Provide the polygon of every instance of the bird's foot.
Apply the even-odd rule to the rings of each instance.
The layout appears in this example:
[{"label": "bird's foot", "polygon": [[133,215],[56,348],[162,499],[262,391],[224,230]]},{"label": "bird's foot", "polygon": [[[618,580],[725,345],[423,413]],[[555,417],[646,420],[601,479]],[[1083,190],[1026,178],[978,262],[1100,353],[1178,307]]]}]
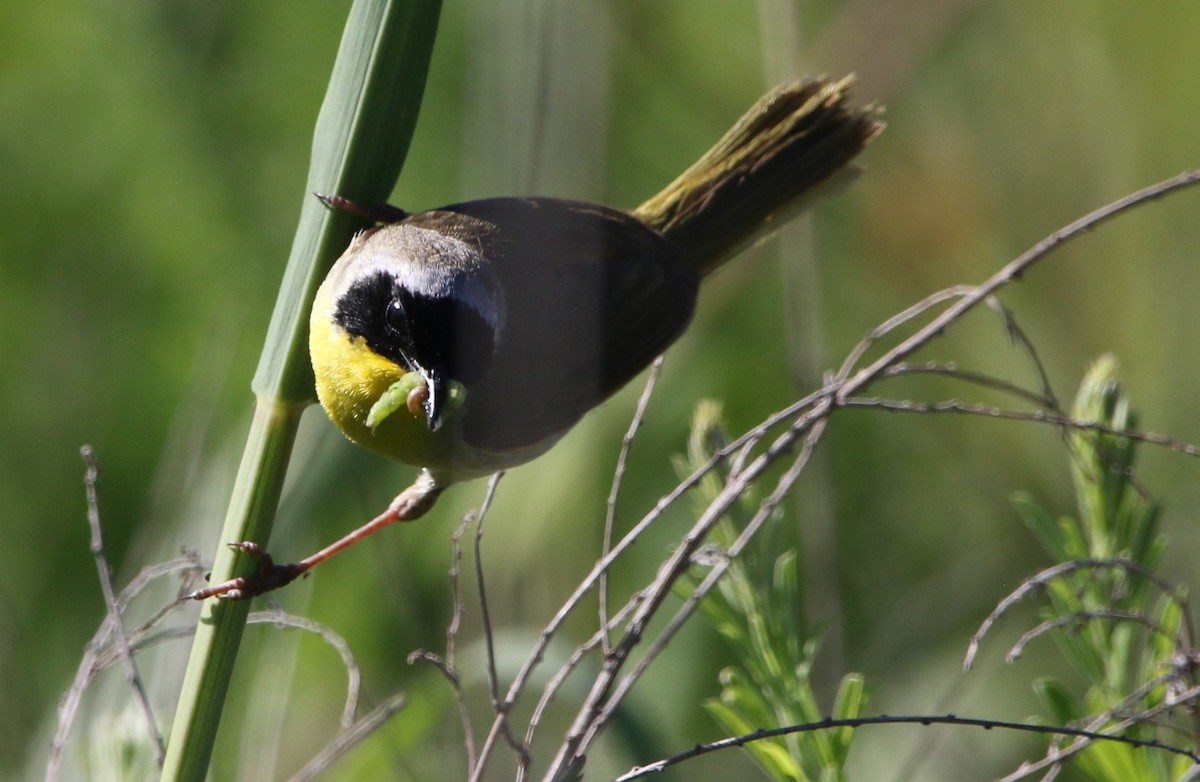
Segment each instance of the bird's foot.
[{"label": "bird's foot", "polygon": [[257,571],[249,576],[234,578],[224,582],[206,587],[183,596],[181,600],[202,600],[212,597],[228,600],[246,599],[268,592],[286,585],[309,569],[298,563],[280,565],[275,563],[271,555],[254,542],[244,541],[240,543],[229,543],[229,547],[250,556],[257,564]]}]

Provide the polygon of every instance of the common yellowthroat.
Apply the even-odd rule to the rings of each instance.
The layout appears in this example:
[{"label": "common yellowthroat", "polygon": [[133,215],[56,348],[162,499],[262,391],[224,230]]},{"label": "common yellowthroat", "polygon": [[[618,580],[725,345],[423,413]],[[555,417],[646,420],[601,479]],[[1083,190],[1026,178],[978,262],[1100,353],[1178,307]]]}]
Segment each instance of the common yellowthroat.
[{"label": "common yellowthroat", "polygon": [[277,565],[253,543],[235,544],[260,560],[259,573],[194,592],[192,597],[245,597],[282,586],[324,559],[390,522],[419,518],[449,484],[522,464],[545,452],[591,409],[629,382],[684,331],[693,313],[700,281],[739,251],[778,228],[787,218],[854,172],[847,164],[883,129],[877,111],[848,105],[849,78],[836,82],[815,78],[780,87],[762,97],[712,149],[663,191],[631,212],[581,202],[550,198],[490,198],[411,215],[393,207],[364,208],[332,196],[325,201],[384,223],[360,233],[331,269],[314,300],[310,322],[310,350],[319,401],[337,427],[353,442],[381,455],[422,468],[419,478],[376,519],[320,552],[292,565]]}]

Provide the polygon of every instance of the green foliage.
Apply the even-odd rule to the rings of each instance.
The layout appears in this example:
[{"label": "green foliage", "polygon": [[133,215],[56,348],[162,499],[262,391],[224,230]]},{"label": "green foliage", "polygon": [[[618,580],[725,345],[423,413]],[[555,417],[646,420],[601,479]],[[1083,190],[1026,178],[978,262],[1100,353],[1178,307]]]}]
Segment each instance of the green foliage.
[{"label": "green foliage", "polygon": [[[1035,682],[1035,690],[1054,723],[1119,733],[1144,740],[1180,741],[1180,733],[1161,732],[1158,727],[1170,695],[1191,676],[1179,664],[1181,653],[1192,645],[1183,621],[1182,593],[1169,588],[1155,575],[1167,541],[1159,528],[1160,508],[1141,494],[1133,476],[1137,440],[1120,433],[1137,427],[1136,417],[1118,380],[1117,362],[1108,355],[1096,362],[1082,382],[1071,416],[1082,425],[1067,433],[1080,515],[1054,520],[1028,496],[1016,497],[1016,508],[1057,566],[1037,577],[1049,602],[1040,615],[1082,684],[1074,687],[1053,678]],[[1177,780],[1187,764],[1168,763],[1162,754],[1114,742],[1096,742],[1077,756],[1076,765],[1086,776],[1098,782]]]},{"label": "green foliage", "polygon": [[[803,621],[795,551],[786,551],[772,558],[774,541],[770,534],[760,534],[758,540],[733,562],[715,588],[700,604],[701,613],[725,640],[739,662],[720,671],[721,694],[705,703],[709,714],[731,735],[746,735],[757,730],[819,722],[826,717],[848,719],[860,716],[865,697],[863,676],[851,672],[842,679],[832,710],[823,714],[811,686],[810,672],[819,643]],[[771,779],[793,782],[831,782],[842,779],[853,735],[852,727],[803,732],[750,742],[745,748]],[[701,401],[696,410],[686,459],[677,459],[677,470],[685,475],[704,465],[725,442],[719,404]],[[744,517],[740,511],[717,525],[707,556],[722,557],[738,536]],[[709,474],[695,495],[698,508],[706,507],[716,496],[730,471],[727,465]],[[737,508],[749,515],[754,498],[748,491]],[[685,588],[694,590],[700,579],[695,578]]]}]

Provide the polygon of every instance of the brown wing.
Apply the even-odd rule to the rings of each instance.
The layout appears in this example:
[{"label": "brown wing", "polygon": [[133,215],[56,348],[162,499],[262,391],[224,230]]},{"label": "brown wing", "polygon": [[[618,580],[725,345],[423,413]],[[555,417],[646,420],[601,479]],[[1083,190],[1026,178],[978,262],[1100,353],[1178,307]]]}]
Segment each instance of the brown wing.
[{"label": "brown wing", "polygon": [[565,432],[588,411],[630,381],[683,332],[693,313],[698,285],[698,275],[685,264],[681,251],[672,243],[623,211],[567,200],[499,198],[452,206],[438,211],[469,215],[493,228],[477,235],[505,294],[505,320],[496,354],[485,376],[468,388],[464,437],[473,447],[498,450],[530,445]]}]

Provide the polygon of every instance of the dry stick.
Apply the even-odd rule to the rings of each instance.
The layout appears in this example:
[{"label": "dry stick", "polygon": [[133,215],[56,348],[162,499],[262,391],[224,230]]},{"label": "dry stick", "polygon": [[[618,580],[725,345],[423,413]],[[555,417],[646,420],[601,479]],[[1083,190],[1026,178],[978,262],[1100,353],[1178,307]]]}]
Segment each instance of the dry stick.
[{"label": "dry stick", "polygon": [[[1119,214],[1149,201],[1158,199],[1172,192],[1200,183],[1200,170],[1192,170],[1145,188],[1100,208],[1055,232],[1009,263],[985,282],[959,298],[931,321],[874,362],[840,383],[835,398],[838,405],[876,379],[885,369],[910,355],[968,311],[1006,285],[1014,281],[1033,264],[1061,245],[1089,231]],[[852,367],[847,363],[839,374],[839,378]]]},{"label": "dry stick", "polygon": [[[124,642],[107,646],[115,631],[111,613],[107,614],[86,648],[71,686],[60,702],[58,709],[58,725],[48,758],[45,779],[49,782],[57,779],[61,756],[86,689],[98,675],[119,662],[124,662],[137,652],[165,641],[192,637],[195,631],[194,625],[155,630],[169,615],[187,606],[176,599],[170,601],[139,625],[121,636]],[[304,630],[318,635],[341,656],[348,678],[348,692],[342,718],[342,727],[351,726],[361,691],[361,677],[360,670],[346,641],[328,627],[304,618],[274,610],[249,614],[248,623],[269,623]],[[119,612],[124,612],[132,601],[158,579],[182,573],[195,576],[203,571],[194,553],[186,553],[181,557],[144,568],[115,597],[114,605]],[[190,591],[189,581],[184,580],[178,591],[179,595]]]},{"label": "dry stick", "polygon": [[[531,751],[534,736],[549,705],[561,687],[587,655],[605,642],[609,638],[609,634],[632,614],[640,604],[640,592],[631,599],[587,640],[576,647],[569,658],[550,679],[546,685],[529,721],[525,737],[525,747]],[[520,769],[517,778],[517,782],[523,782],[526,777],[524,769]]]},{"label": "dry stick", "polygon": [[[347,694],[340,725],[345,728],[353,724],[361,694],[361,670],[347,641],[329,627],[316,621],[275,609],[253,612],[247,618],[247,624],[270,624],[283,628],[296,629],[317,635],[339,655],[347,672]],[[130,634],[130,649],[136,652],[165,641],[189,637],[195,633],[194,624],[154,631],[150,623],[146,623]],[[94,666],[95,674],[115,663],[118,657],[118,651],[110,649],[97,657]],[[177,610],[175,606],[181,605],[177,600],[174,606],[168,606],[172,610]]]},{"label": "dry stick", "polygon": [[483,533],[483,522],[487,512],[491,505],[497,486],[504,474],[502,471],[493,474],[489,481],[479,513],[475,520],[474,553],[474,562],[481,612],[481,619],[485,637],[487,670],[491,695],[494,703],[499,702],[498,677],[495,664],[494,635],[491,623],[482,563],[481,544]]},{"label": "dry stick", "polygon": [[921,364],[911,364],[903,362],[889,368],[880,377],[887,378],[913,375],[928,374],[959,380],[969,384],[1000,392],[1037,406],[1053,409],[1055,402],[1043,393],[1032,391],[1016,383],[981,372],[961,369],[952,363],[941,363],[934,360]]},{"label": "dry stick", "polygon": [[[987,301],[989,307],[995,311],[1003,320],[1011,338],[1023,348],[1033,364],[1034,368],[1041,380],[1047,400],[1043,406],[1055,414],[1067,415],[1053,390],[1049,374],[1033,341],[1020,326],[1012,312],[1001,304],[995,297],[990,297]],[[1074,457],[1079,455],[1079,444],[1068,436],[1068,427],[1061,427],[1060,435],[1064,445],[1070,454]],[[1150,498],[1150,492],[1135,478],[1130,467],[1128,476],[1135,491],[1144,499]]]},{"label": "dry stick", "polygon": [[[778,481],[775,489],[770,496],[761,503],[758,510],[726,552],[714,565],[699,585],[687,598],[633,669],[616,685],[586,737],[581,743],[577,753],[583,753],[618,706],[649,666],[666,647],[670,641],[695,612],[701,602],[724,575],[728,568],[787,497],[809,461],[826,423],[826,417],[814,420],[804,440],[801,452]],[[674,581],[660,585],[668,594],[674,585]]]},{"label": "dry stick", "polygon": [[1115,733],[1153,719],[1172,710],[1180,703],[1185,703],[1200,697],[1200,687],[1192,687],[1173,702],[1164,702],[1139,714],[1121,720],[1107,727],[1105,733],[1099,732],[1105,723],[1117,716],[1111,709],[1082,729],[1055,728],[1054,731],[1078,739],[1066,747],[1051,753],[1032,763],[1025,763],[1017,770],[996,782],[1014,782],[1038,771],[1060,764],[1088,747],[1098,738],[1113,739],[1137,746],[1163,749],[1187,756],[1196,764],[1195,753],[1160,743],[1156,740],[1135,740]]},{"label": "dry stick", "polygon": [[1033,341],[1020,326],[1012,312],[995,297],[990,297],[986,300],[989,307],[1001,317],[1011,338],[1024,349],[1026,354],[1032,362],[1034,369],[1042,383],[1042,393],[1046,400],[1044,406],[1056,412],[1062,412],[1062,408],[1052,387],[1048,372]]},{"label": "dry stick", "polygon": [[500,699],[499,678],[496,666],[494,644],[494,631],[491,623],[489,604],[487,598],[481,551],[484,520],[494,498],[496,489],[505,472],[501,471],[494,474],[490,479],[475,524],[474,551],[475,569],[486,652],[486,667],[491,696],[497,719],[501,721],[501,732],[509,746],[517,753],[519,765],[527,765],[529,761],[528,752],[513,734],[507,718],[508,706]]},{"label": "dry stick", "polygon": [[617,778],[614,782],[627,782],[658,773],[699,756],[734,747],[742,747],[753,742],[797,733],[844,728],[858,728],[875,725],[891,725],[918,724],[924,726],[937,725],[980,727],[986,730],[1002,729],[1040,734],[1058,734],[1094,740],[1110,741],[1138,748],[1157,749],[1185,757],[1196,763],[1200,758],[1193,751],[1157,741],[1098,732],[1080,728],[1038,725],[1029,723],[962,717],[952,714],[939,715],[883,715],[842,719],[826,719],[820,722],[795,725],[772,729],[760,729],[752,733],[735,736],[696,746],[677,755],[635,768]]},{"label": "dry stick", "polygon": [[81,448],[81,455],[86,465],[85,484],[87,504],[87,517],[91,534],[91,551],[95,559],[102,592],[116,644],[119,649],[126,677],[145,718],[148,732],[154,745],[157,766],[161,767],[165,756],[165,746],[154,715],[152,706],[139,673],[124,629],[113,583],[111,569],[104,553],[98,498],[99,465],[92,446],[86,445]]},{"label": "dry stick", "polygon": [[319,753],[310,760],[289,782],[309,782],[328,770],[331,765],[385,724],[390,718],[403,709],[406,704],[404,693],[399,693],[390,697],[356,723],[341,732]]},{"label": "dry stick", "polygon": [[107,615],[100,628],[85,649],[71,685],[58,704],[57,715],[57,728],[51,744],[44,776],[45,782],[56,782],[63,752],[83,696],[95,673],[97,660],[100,650],[111,630],[111,623]]},{"label": "dry stick", "polygon": [[[112,612],[108,611],[84,651],[71,685],[59,702],[56,731],[50,747],[44,779],[50,782],[57,779],[62,756],[85,692],[95,678],[105,670],[142,649],[162,641],[192,636],[194,627],[177,628],[157,633],[150,632],[168,616],[181,608],[177,600],[171,600],[140,625],[121,635],[125,645],[106,646],[114,633]],[[115,596],[114,604],[118,614],[123,613],[134,599],[159,578],[182,573],[196,575],[203,571],[193,552],[181,557],[144,568]],[[187,591],[189,581],[184,581],[183,591]]]},{"label": "dry stick", "polygon": [[[837,384],[830,383],[782,409],[771,414],[756,426],[716,451],[708,460],[661,498],[649,512],[631,528],[612,550],[598,561],[543,629],[521,668],[513,679],[504,703],[505,710],[510,709],[523,692],[534,670],[541,662],[552,638],[584,596],[597,584],[599,578],[661,515],[666,509],[694,487],[718,465],[736,453],[740,472],[741,461],[753,446],[784,421],[792,419],[818,403],[826,403],[837,390]],[[502,715],[495,719],[481,750],[479,771],[470,777],[471,782],[479,781],[482,768],[501,730]],[[542,699],[547,702],[554,692],[549,689]],[[640,601],[642,597],[640,592],[633,600]]]},{"label": "dry stick", "polygon": [[867,335],[849,352],[835,378],[840,381],[848,377],[853,368],[871,347],[885,336],[901,326],[913,320],[931,308],[950,300],[963,298],[976,290],[976,286],[958,285],[931,294],[921,301],[896,314],[870,330]]},{"label": "dry stick", "polygon": [[361,670],[347,641],[330,628],[310,619],[286,613],[276,607],[270,610],[250,613],[248,623],[271,624],[281,628],[299,629],[319,636],[340,656],[347,673],[347,696],[339,726],[345,731],[353,726],[361,693]]},{"label": "dry stick", "polygon": [[446,630],[446,641],[445,664],[451,671],[456,670],[457,642],[465,610],[465,602],[461,594],[460,577],[461,562],[463,557],[462,542],[463,537],[482,511],[476,513],[466,513],[452,537],[452,562],[448,576],[451,588],[452,600],[452,612],[451,621]]},{"label": "dry stick", "polygon": [[[354,718],[361,695],[361,670],[346,640],[327,626],[307,618],[272,609],[267,611],[252,612],[247,619],[248,624],[267,624],[305,631],[318,636],[338,654],[347,672],[347,696],[340,725],[345,728],[353,724]],[[167,640],[190,637],[195,631],[194,624],[154,631],[152,623],[147,622],[129,634],[129,650],[136,652]],[[111,648],[95,656],[91,672],[92,676],[113,665],[120,657],[120,651]],[[168,611],[160,612],[160,616],[177,608],[168,605]],[[172,601],[178,606],[178,601]]]},{"label": "dry stick", "polygon": [[970,640],[963,664],[964,670],[970,670],[983,639],[997,621],[1023,598],[1039,590],[1046,584],[1056,578],[1084,569],[1121,569],[1142,578],[1159,589],[1166,597],[1179,605],[1185,635],[1179,641],[1181,647],[1188,649],[1194,648],[1195,636],[1187,599],[1179,593],[1175,586],[1133,560],[1116,558],[1100,560],[1072,560],[1047,568],[1024,581],[1000,602],[984,620]]},{"label": "dry stick", "polygon": [[[57,726],[51,745],[44,778],[49,782],[57,779],[62,754],[86,689],[98,673],[117,660],[112,651],[103,651],[113,630],[110,616],[107,612],[96,632],[86,646],[71,685],[60,700],[57,711]],[[200,571],[194,556],[187,556],[145,568],[117,595],[116,603],[120,613],[154,580],[163,576],[181,572]],[[178,607],[169,603],[143,624],[129,633],[130,639],[135,639]],[[132,650],[138,651],[138,643],[130,641]]]},{"label": "dry stick", "polygon": [[[169,575],[182,574],[186,577],[181,583],[179,590],[181,594],[191,590],[191,585],[202,576],[207,568],[201,564],[196,553],[190,550],[185,550],[182,556],[157,564],[144,567],[126,586],[118,596],[118,604],[122,611],[153,582]],[[169,613],[178,607],[167,604],[159,611]]]},{"label": "dry stick", "polygon": [[456,667],[457,639],[465,609],[464,601],[461,594],[459,574],[463,554],[461,543],[462,538],[476,517],[477,513],[466,513],[452,536],[452,559],[449,577],[452,599],[452,617],[446,632],[446,651],[444,656],[418,649],[409,654],[407,662],[411,665],[420,662],[431,664],[448,680],[454,693],[460,720],[463,728],[468,769],[474,769],[477,761],[475,749],[474,732],[472,728],[466,694]]},{"label": "dry stick", "polygon": [[1171,639],[1178,649],[1181,638],[1168,632],[1163,626],[1140,613],[1111,609],[1099,610],[1077,611],[1045,621],[1025,632],[1011,648],[1005,658],[1005,662],[1012,663],[1018,660],[1030,643],[1053,630],[1068,627],[1075,628],[1093,620],[1107,620],[1115,622],[1131,622],[1140,625],[1150,632]]},{"label": "dry stick", "polygon": [[[633,648],[639,643],[646,626],[670,593],[672,584],[686,571],[692,555],[701,544],[711,529],[766,469],[791,449],[797,440],[811,430],[810,439],[814,442],[831,407],[830,399],[824,399],[799,419],[743,470],[731,476],[726,485],[680,542],[670,558],[659,568],[658,577],[648,590],[644,590],[641,604],[630,623],[621,642],[605,660],[603,667],[569,731],[565,740],[546,777],[555,781],[579,768],[587,748],[615,704],[609,697],[618,675]],[[622,695],[632,685],[631,681],[620,689]]]},{"label": "dry stick", "polygon": [[[606,507],[601,556],[607,555],[610,550],[615,521],[617,500],[626,468],[628,456],[637,433],[644,419],[648,404],[663,364],[663,358],[661,354],[652,364],[629,427],[622,441]],[[599,624],[604,631],[602,635],[603,652],[607,655],[611,646],[608,630],[608,594],[607,571],[603,571],[600,577],[598,588]]]},{"label": "dry stick", "polygon": [[1004,420],[1012,420],[1050,424],[1056,427],[1101,433],[1164,447],[1169,450],[1191,456],[1200,456],[1200,446],[1176,439],[1160,433],[1115,427],[1097,421],[1080,419],[1041,410],[1022,411],[964,402],[954,399],[933,403],[916,402],[909,400],[892,400],[875,397],[865,398],[856,397],[843,400],[842,407],[878,409],[891,412],[926,414],[949,413],[978,416]]},{"label": "dry stick", "polygon": [[760,424],[715,453],[709,460],[662,497],[648,513],[628,531],[609,553],[597,562],[542,630],[520,669],[511,684],[501,707],[501,712],[495,719],[480,751],[480,764],[477,772],[470,777],[471,782],[477,782],[481,777],[482,769],[501,730],[504,716],[512,707],[523,692],[534,670],[542,661],[551,640],[570,614],[580,603],[583,597],[595,587],[601,575],[658,519],[667,508],[695,486],[710,472],[731,454],[756,442],[781,422],[796,415],[799,410],[829,396],[827,389],[822,389],[770,416]]}]

